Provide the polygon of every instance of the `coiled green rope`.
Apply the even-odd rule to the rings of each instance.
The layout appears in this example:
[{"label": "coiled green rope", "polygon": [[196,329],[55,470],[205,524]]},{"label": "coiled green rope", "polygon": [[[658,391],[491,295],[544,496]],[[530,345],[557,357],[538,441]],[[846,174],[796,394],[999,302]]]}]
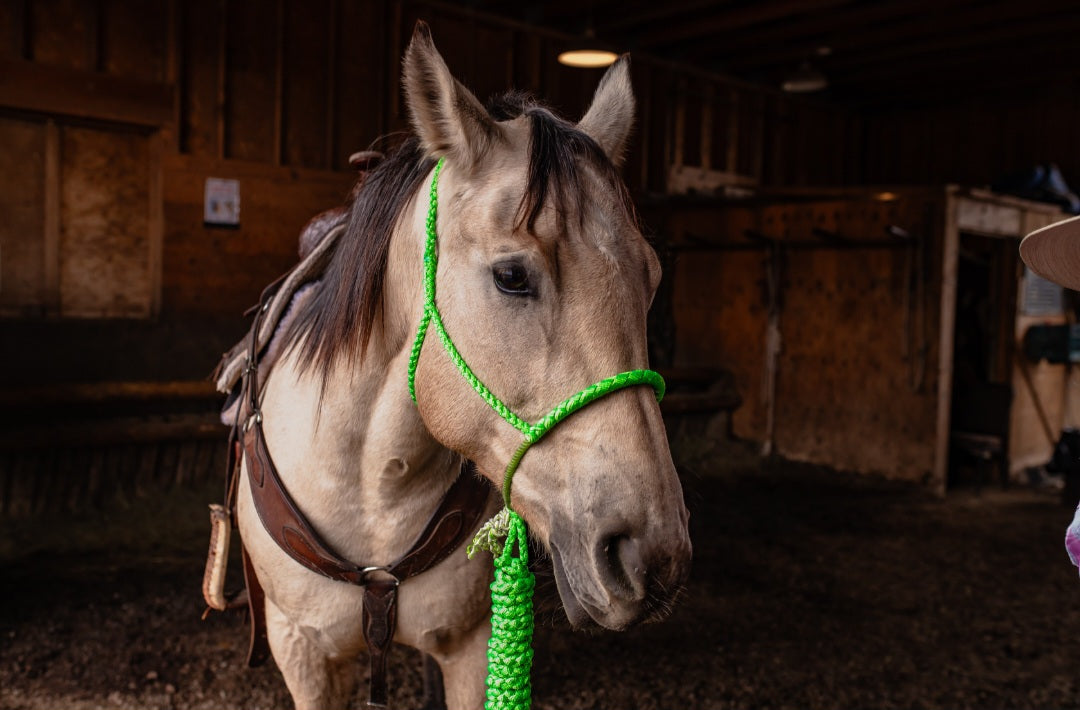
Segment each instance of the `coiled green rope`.
[{"label": "coiled green rope", "polygon": [[445,161],[442,157],[435,166],[430,188],[424,256],[425,306],[409,357],[408,386],[412,400],[416,401],[415,372],[428,327],[433,325],[452,362],[477,393],[506,421],[524,435],[524,441],[512,457],[505,471],[502,492],[505,507],[481,528],[467,550],[470,559],[479,549],[491,552],[494,558],[495,576],[492,585],[492,633],[488,646],[488,671],[485,710],[527,710],[531,703],[531,668],[533,653],[531,646],[534,624],[532,602],[535,578],[528,568],[528,541],[525,523],[511,508],[510,499],[513,476],[527,450],[567,417],[593,401],[623,388],[641,385],[651,385],[659,402],[666,391],[663,378],[655,371],[639,369],[621,373],[593,384],[563,401],[535,424],[530,424],[517,415],[487,388],[471,370],[447,333],[435,301],[435,286],[437,267],[437,238],[438,180]]}]

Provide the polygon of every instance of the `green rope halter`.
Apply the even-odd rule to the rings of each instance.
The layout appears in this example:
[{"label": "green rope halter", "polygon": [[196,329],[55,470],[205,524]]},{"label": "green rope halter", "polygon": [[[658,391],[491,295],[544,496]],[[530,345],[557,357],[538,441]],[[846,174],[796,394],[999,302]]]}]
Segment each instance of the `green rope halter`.
[{"label": "green rope halter", "polygon": [[495,578],[492,584],[492,633],[488,647],[489,670],[485,710],[520,710],[528,708],[531,702],[530,672],[533,653],[531,646],[533,628],[532,595],[535,581],[528,567],[528,541],[524,521],[511,509],[510,496],[513,476],[527,450],[560,422],[589,403],[623,388],[640,385],[651,385],[659,402],[666,391],[663,378],[655,371],[640,369],[620,373],[591,385],[563,401],[535,424],[524,421],[488,389],[471,370],[447,333],[435,301],[435,287],[437,267],[437,234],[438,180],[446,158],[441,158],[435,166],[431,182],[424,255],[425,305],[409,359],[408,380],[410,395],[415,403],[415,372],[428,327],[433,325],[452,362],[477,393],[507,422],[523,434],[524,440],[507,464],[502,490],[504,508],[480,529],[467,551],[470,559],[479,548],[494,554]]}]

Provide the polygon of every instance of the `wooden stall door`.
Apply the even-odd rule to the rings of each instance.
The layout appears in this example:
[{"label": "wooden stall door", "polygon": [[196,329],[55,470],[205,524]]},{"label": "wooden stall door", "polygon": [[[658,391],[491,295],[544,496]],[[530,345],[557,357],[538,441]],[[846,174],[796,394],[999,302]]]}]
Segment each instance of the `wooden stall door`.
[{"label": "wooden stall door", "polygon": [[148,318],[156,313],[160,257],[160,189],[156,136],[143,130],[114,126],[62,124],[52,120],[0,116],[0,155],[8,168],[0,179],[0,211],[6,216],[0,223],[0,317],[125,318]]}]

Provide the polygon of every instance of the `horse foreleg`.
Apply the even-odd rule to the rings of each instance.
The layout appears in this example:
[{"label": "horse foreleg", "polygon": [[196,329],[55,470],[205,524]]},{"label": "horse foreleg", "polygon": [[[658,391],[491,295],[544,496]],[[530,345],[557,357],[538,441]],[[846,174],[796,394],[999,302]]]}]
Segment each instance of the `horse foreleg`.
[{"label": "horse foreleg", "polygon": [[293,699],[297,710],[344,710],[352,697],[356,681],[356,670],[353,657],[333,658],[296,624],[289,619],[268,599],[266,605],[267,629],[271,650]]},{"label": "horse foreleg", "polygon": [[425,653],[423,667],[423,693],[424,702],[421,710],[447,710],[443,677],[439,663],[430,655]]},{"label": "horse foreleg", "polygon": [[435,654],[443,674],[446,709],[451,710],[479,710],[483,707],[485,698],[486,664],[486,649],[490,628],[488,622],[479,625],[454,645],[453,652]]}]

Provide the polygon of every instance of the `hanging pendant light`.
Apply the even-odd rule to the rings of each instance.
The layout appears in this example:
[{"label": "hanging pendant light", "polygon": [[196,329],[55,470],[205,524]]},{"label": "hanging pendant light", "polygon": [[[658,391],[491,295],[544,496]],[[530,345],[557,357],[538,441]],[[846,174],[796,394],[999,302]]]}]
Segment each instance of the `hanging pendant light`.
[{"label": "hanging pendant light", "polygon": [[608,66],[615,62],[619,55],[602,47],[596,39],[593,31],[590,26],[586,31],[582,40],[570,49],[559,54],[556,61],[567,66],[582,68],[599,68]]},{"label": "hanging pendant light", "polygon": [[809,93],[823,90],[829,85],[825,76],[811,65],[808,61],[804,61],[799,67],[782,82],[781,87],[783,91],[791,93]]}]

